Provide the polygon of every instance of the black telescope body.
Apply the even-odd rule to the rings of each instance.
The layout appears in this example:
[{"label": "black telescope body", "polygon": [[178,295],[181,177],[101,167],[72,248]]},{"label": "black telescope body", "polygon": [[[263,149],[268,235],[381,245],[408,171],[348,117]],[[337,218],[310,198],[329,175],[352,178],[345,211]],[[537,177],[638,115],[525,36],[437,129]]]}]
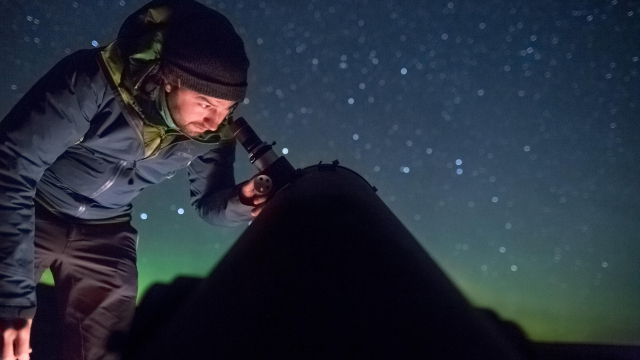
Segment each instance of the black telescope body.
[{"label": "black telescope body", "polygon": [[364,359],[376,358],[395,359],[525,359],[523,352],[498,325],[470,306],[426,252],[379,198],[368,182],[351,170],[334,164],[312,166],[301,171],[298,177],[272,199],[207,278],[169,314],[162,314],[167,320],[144,337],[148,340],[136,343],[126,359],[148,360],[162,358],[181,358],[193,360],[218,358],[225,359],[334,359],[341,358]]}]

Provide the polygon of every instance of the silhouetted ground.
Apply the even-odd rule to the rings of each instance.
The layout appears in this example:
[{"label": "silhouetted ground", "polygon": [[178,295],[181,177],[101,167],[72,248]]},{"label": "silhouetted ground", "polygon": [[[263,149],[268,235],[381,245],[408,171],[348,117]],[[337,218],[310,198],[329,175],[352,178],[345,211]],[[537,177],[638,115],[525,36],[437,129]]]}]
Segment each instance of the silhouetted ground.
[{"label": "silhouetted ground", "polygon": [[[136,337],[144,342],[146,336],[153,336],[153,330],[161,324],[169,312],[176,309],[184,298],[200,283],[202,279],[188,278],[178,278],[172,285],[159,284],[152,287],[145,297],[136,315],[135,325],[139,333]],[[51,286],[41,284],[37,285],[38,302],[38,312],[35,319],[32,332],[32,346],[34,350],[31,360],[60,360],[60,339],[61,327],[57,313],[56,306],[55,289]],[[593,345],[560,343],[556,344],[531,342],[530,346],[534,353],[534,358],[546,360],[640,360],[640,347],[632,346]],[[519,331],[516,325],[511,323],[503,323],[506,327],[511,327],[511,332],[515,334]]]}]

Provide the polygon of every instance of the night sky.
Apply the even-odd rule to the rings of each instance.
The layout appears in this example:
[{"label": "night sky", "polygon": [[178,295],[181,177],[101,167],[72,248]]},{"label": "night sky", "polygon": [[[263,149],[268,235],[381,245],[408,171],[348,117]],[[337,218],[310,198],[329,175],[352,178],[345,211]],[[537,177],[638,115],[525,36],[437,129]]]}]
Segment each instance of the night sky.
[{"label": "night sky", "polygon": [[[379,189],[379,195],[471,301],[521,325],[533,340],[640,345],[640,171],[637,163],[640,158],[640,2],[620,0],[598,1],[286,1],[202,1],[229,17],[244,41],[251,62],[248,95],[236,114],[245,117],[265,141],[277,141],[275,148],[297,168],[339,159],[340,163],[358,172]],[[4,116],[38,78],[67,54],[79,49],[105,45],[114,39],[124,18],[146,2],[137,0],[64,1],[0,0],[0,116]],[[177,275],[206,276],[247,226],[220,229],[204,223],[190,207],[186,170],[162,184],[147,190],[134,203],[134,224],[141,232],[138,259],[141,295],[153,282],[169,282]],[[241,182],[256,172],[239,147],[236,165],[236,181]]]}]

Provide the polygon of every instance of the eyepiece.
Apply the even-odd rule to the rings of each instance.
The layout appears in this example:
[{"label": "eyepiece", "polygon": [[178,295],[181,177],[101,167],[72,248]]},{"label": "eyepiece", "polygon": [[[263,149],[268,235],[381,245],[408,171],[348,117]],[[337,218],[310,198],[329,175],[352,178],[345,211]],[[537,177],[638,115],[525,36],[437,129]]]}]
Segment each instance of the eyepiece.
[{"label": "eyepiece", "polygon": [[251,153],[263,143],[259,137],[242,116],[233,122],[230,126],[231,129],[238,142],[245,148],[248,153]]}]

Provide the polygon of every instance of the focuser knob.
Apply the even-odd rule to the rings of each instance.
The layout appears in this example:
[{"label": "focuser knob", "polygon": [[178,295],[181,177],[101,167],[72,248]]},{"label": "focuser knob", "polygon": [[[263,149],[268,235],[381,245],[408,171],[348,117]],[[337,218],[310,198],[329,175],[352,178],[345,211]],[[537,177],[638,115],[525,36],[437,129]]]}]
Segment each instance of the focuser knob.
[{"label": "focuser knob", "polygon": [[265,175],[260,175],[255,178],[254,183],[254,188],[257,193],[264,195],[269,194],[273,188],[273,182],[271,178],[269,176]]}]

